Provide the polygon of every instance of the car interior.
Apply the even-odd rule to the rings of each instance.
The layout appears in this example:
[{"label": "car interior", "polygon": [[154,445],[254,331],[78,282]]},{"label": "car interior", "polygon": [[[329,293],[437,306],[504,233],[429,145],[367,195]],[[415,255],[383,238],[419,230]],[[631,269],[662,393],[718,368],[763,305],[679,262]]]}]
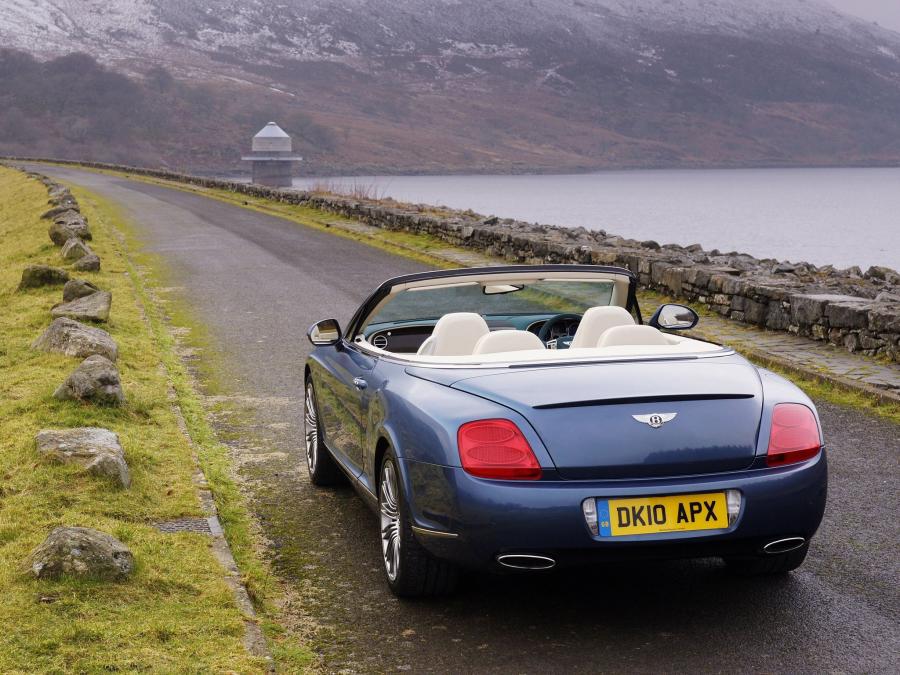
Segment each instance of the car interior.
[{"label": "car interior", "polygon": [[[598,356],[637,356],[679,354],[717,351],[721,349],[718,345],[664,332],[652,326],[636,324],[632,316],[622,307],[594,307],[586,311],[571,340],[570,346],[565,349],[557,349],[541,340],[535,332],[503,326],[492,328],[483,315],[467,312],[456,312],[445,314],[432,325],[414,327],[418,335],[428,335],[414,351],[409,341],[400,345],[406,349],[397,349],[388,342],[382,347],[378,343],[360,336],[356,341],[376,351],[402,355],[409,360],[428,362],[446,362],[459,363],[513,361],[530,361]],[[386,335],[389,341],[394,335]]]},{"label": "car interior", "polygon": [[[720,346],[663,331],[653,326],[639,324],[626,307],[627,281],[616,277],[578,276],[567,272],[561,276],[544,273],[523,273],[513,278],[493,279],[429,280],[395,289],[370,316],[369,324],[354,340],[368,349],[423,363],[521,362],[611,356],[674,355],[722,350]],[[446,311],[433,316],[440,307],[472,309],[468,311]]]}]

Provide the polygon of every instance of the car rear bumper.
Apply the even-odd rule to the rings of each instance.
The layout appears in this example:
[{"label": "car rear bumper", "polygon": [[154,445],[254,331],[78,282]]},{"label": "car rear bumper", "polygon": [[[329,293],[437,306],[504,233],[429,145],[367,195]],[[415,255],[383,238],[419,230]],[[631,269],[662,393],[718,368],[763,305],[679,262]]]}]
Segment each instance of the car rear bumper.
[{"label": "car rear bumper", "polygon": [[[758,555],[769,541],[789,537],[812,538],[822,519],[827,495],[827,463],[824,450],[817,458],[792,467],[750,470],[723,474],[662,479],[587,481],[494,481],[475,478],[457,468],[405,461],[402,469],[417,537],[432,554],[468,567],[502,569],[495,559],[502,554],[526,554],[550,557],[558,565],[624,560]],[[653,534],[634,537],[601,537],[590,533],[581,508],[584,499],[684,494],[736,490],[742,494],[741,509],[735,522],[724,530]]]}]

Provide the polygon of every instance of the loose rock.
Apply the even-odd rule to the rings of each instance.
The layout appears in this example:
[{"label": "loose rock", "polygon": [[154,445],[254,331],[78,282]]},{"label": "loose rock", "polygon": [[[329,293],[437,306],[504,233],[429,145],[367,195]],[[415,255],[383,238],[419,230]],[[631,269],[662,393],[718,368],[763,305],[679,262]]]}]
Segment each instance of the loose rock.
[{"label": "loose rock", "polygon": [[63,290],[63,301],[68,302],[81,297],[92,295],[100,290],[97,286],[87,280],[77,279],[71,279],[65,283]]},{"label": "loose rock", "polygon": [[131,575],[134,569],[134,557],[130,550],[118,540],[110,535],[94,529],[79,527],[57,527],[50,534],[45,541],[31,553],[29,561],[30,568],[35,577],[42,579],[56,579],[64,575],[85,578],[104,580],[121,580]]},{"label": "loose rock", "polygon": [[101,355],[94,355],[85,359],[55,392],[53,396],[59,400],[76,400],[89,401],[104,405],[121,405],[125,399],[118,370],[113,362]]},{"label": "loose rock", "polygon": [[100,270],[100,259],[95,253],[90,253],[77,260],[73,266],[74,270],[82,272],[90,271],[91,272],[95,272]]},{"label": "loose rock", "polygon": [[90,240],[92,237],[89,226],[79,214],[73,211],[69,212],[65,212],[73,215],[58,217],[48,229],[48,235],[55,245],[62,246],[70,239],[78,237],[83,240]]},{"label": "loose rock", "polygon": [[62,354],[73,357],[84,358],[95,355],[99,355],[116,362],[118,353],[117,344],[107,332],[101,329],[85,325],[69,318],[57,318],[50,325],[32,344],[32,348],[42,351]]},{"label": "loose rock", "polygon": [[111,293],[104,291],[97,291],[90,295],[77,298],[71,301],[56,305],[51,309],[51,314],[54,318],[65,317],[73,319],[100,322],[108,321],[111,304]]},{"label": "loose rock", "polygon": [[42,219],[53,219],[60,215],[69,211],[80,212],[80,207],[76,204],[69,204],[67,205],[53,207],[44,212],[41,216]]},{"label": "loose rock", "polygon": [[65,270],[61,268],[45,265],[29,265],[23,271],[21,280],[18,289],[21,290],[29,288],[34,288],[49,285],[57,285],[66,283],[69,279],[69,273]]},{"label": "loose rock", "polygon": [[56,461],[67,464],[79,464],[89,473],[111,479],[122,488],[130,487],[130,473],[117,434],[105,429],[90,427],[59,430],[41,430],[36,437],[36,445],[39,453]]},{"label": "loose rock", "polygon": [[93,252],[80,238],[74,237],[65,241],[62,247],[61,254],[64,259],[74,261],[93,253]]}]

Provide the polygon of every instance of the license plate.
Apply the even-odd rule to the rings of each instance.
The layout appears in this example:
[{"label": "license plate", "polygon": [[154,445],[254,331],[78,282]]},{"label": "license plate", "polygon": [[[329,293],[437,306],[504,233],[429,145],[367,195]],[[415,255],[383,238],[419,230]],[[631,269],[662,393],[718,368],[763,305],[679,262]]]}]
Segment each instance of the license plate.
[{"label": "license plate", "polygon": [[724,529],[728,527],[726,497],[723,492],[697,494],[632,498],[596,499],[600,535],[611,537],[688,531]]}]

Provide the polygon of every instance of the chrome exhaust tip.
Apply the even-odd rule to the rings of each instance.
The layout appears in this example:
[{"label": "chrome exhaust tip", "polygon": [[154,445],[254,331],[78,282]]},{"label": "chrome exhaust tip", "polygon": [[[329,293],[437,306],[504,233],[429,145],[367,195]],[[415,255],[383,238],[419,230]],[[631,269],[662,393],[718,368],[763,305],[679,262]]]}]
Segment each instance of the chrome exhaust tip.
[{"label": "chrome exhaust tip", "polygon": [[768,554],[775,555],[789,552],[799,548],[807,542],[804,537],[790,537],[788,538],[780,539],[770,542],[763,547],[763,551]]},{"label": "chrome exhaust tip", "polygon": [[512,569],[531,571],[549,570],[556,566],[556,561],[552,558],[543,555],[525,554],[503,554],[496,557],[496,561],[503,566]]}]

